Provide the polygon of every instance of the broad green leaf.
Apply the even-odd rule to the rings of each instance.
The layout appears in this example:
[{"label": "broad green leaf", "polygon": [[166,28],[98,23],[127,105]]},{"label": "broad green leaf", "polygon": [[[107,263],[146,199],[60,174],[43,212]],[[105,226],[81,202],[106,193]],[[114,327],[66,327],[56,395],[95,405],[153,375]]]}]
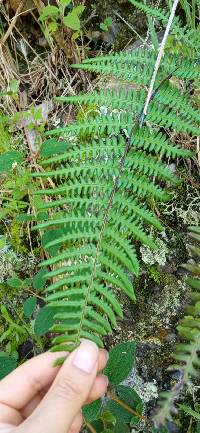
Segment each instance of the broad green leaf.
[{"label": "broad green leaf", "polygon": [[34,276],[33,281],[33,286],[36,291],[39,291],[43,289],[45,285],[46,281],[44,277],[47,272],[47,269],[45,268],[43,268]]},{"label": "broad green leaf", "polygon": [[38,212],[36,219],[36,221],[44,221],[48,220],[48,216],[49,218],[48,213],[49,212],[44,212],[40,211],[42,212]]},{"label": "broad green leaf", "polygon": [[10,81],[9,87],[9,91],[13,93],[18,93],[19,89],[20,81],[15,79],[14,79]]},{"label": "broad green leaf", "polygon": [[13,320],[8,311],[5,305],[2,305],[0,308],[1,312],[1,316],[4,318],[7,323],[13,324]]},{"label": "broad green leaf", "polygon": [[135,361],[135,353],[136,345],[134,341],[130,342],[121,343],[112,348],[109,354],[109,360],[106,368],[104,371],[107,376],[111,385],[117,385],[127,378],[127,377],[131,372],[133,368]]},{"label": "broad green leaf", "polygon": [[53,319],[58,309],[50,307],[42,307],[39,311],[36,317],[36,319],[34,325],[34,331],[37,336],[42,336],[46,334],[53,325],[54,324],[54,320]]},{"label": "broad green leaf", "polygon": [[75,31],[72,36],[71,39],[74,40],[78,39],[80,35],[80,31]]},{"label": "broad green leaf", "polygon": [[112,24],[112,18],[111,17],[107,17],[104,22],[105,22],[105,23],[109,28]]},{"label": "broad green leaf", "polygon": [[25,278],[23,281],[23,287],[25,287],[26,288],[31,286],[33,281],[33,279],[31,278]]},{"label": "broad green leaf", "polygon": [[[103,424],[101,420],[96,420],[98,421],[91,422],[91,426],[93,427],[95,432],[98,433],[102,433],[104,429],[104,428]],[[87,429],[87,432],[90,433],[92,433],[90,432],[92,431]]]},{"label": "broad green leaf", "polygon": [[2,250],[6,245],[6,236],[0,236],[0,250]]},{"label": "broad green leaf", "polygon": [[63,230],[61,229],[51,229],[53,230],[48,230],[43,234],[41,242],[42,246],[51,256],[55,256],[57,253],[59,249],[59,245],[56,245],[50,248],[46,248],[46,244],[47,244],[52,241],[57,239],[60,235],[61,237],[63,233]]},{"label": "broad green leaf", "polygon": [[53,33],[57,31],[58,27],[58,23],[55,21],[48,23],[48,31],[51,33]]},{"label": "broad green leaf", "polygon": [[23,281],[21,279],[13,277],[14,278],[10,278],[6,281],[9,287],[16,288],[21,288],[23,284]]},{"label": "broad green leaf", "polygon": [[36,306],[37,300],[37,298],[33,297],[28,298],[26,301],[25,301],[23,306],[24,314],[27,318],[30,318],[32,315]]},{"label": "broad green leaf", "polygon": [[58,8],[57,7],[52,5],[49,5],[45,7],[42,10],[42,12],[39,18],[40,21],[43,21],[47,19],[48,18],[53,18],[51,17],[55,18],[59,17],[60,12]]},{"label": "broad green leaf", "polygon": [[113,433],[128,433],[130,432],[130,428],[129,428],[128,424],[124,423],[120,423],[119,420],[114,427],[113,429]]},{"label": "broad green leaf", "polygon": [[62,7],[64,7],[68,6],[71,2],[71,0],[60,0],[59,3]]},{"label": "broad green leaf", "polygon": [[82,411],[84,417],[87,422],[90,422],[98,419],[100,414],[101,404],[102,404],[100,399],[97,400],[90,404],[85,406],[84,407]]},{"label": "broad green leaf", "polygon": [[17,362],[15,358],[9,357],[6,353],[2,352],[0,352],[0,380],[1,380],[10,373],[17,367]]},{"label": "broad green leaf", "polygon": [[107,423],[112,424],[114,424],[116,421],[116,419],[111,412],[107,411],[103,411],[105,412],[101,413],[101,419]]},{"label": "broad green leaf", "polygon": [[69,13],[68,14],[66,17],[64,17],[63,21],[66,27],[72,28],[71,29],[76,31],[80,29],[80,20],[77,14],[76,15],[73,11]]},{"label": "broad green leaf", "polygon": [[78,5],[73,8],[73,13],[77,15],[78,15],[82,14],[85,9],[85,6],[81,5]]},{"label": "broad green leaf", "polygon": [[21,153],[17,151],[9,151],[0,155],[0,173],[5,173],[11,170],[13,166],[14,163],[18,163],[17,164],[22,162],[23,158]]},{"label": "broad green leaf", "polygon": [[104,22],[100,23],[100,26],[101,30],[106,31],[108,31],[109,27],[112,26],[112,19],[113,18],[109,17],[105,19]]},{"label": "broad green leaf", "polygon": [[40,155],[43,157],[47,157],[52,156],[56,154],[60,154],[66,151],[71,145],[65,141],[57,141],[54,139],[47,139],[42,145],[40,149]]},{"label": "broad green leaf", "polygon": [[23,213],[25,214],[20,214],[15,217],[15,220],[19,222],[22,222],[33,221],[33,215],[27,214]]},{"label": "broad green leaf", "polygon": [[108,30],[107,26],[103,23],[100,23],[100,28],[101,30],[106,32]]},{"label": "broad green leaf", "polygon": [[[124,402],[133,409],[140,414],[142,414],[143,408],[143,403],[141,399],[134,389],[131,388],[126,386],[120,385],[119,385],[115,388],[115,392],[117,396],[120,400]],[[128,411],[114,400],[109,400],[106,406],[106,409],[110,411],[116,418],[118,423],[132,423],[132,425],[136,423],[140,420],[140,417],[135,416],[135,417]]]}]

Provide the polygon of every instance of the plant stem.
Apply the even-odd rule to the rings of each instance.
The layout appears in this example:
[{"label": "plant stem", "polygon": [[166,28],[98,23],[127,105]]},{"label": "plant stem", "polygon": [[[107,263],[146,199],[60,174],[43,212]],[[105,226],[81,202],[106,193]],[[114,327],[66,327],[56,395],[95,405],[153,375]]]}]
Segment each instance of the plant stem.
[{"label": "plant stem", "polygon": [[132,415],[136,416],[141,419],[144,420],[146,420],[146,418],[138,412],[132,408],[127,404],[121,400],[114,394],[110,391],[108,391],[107,394],[112,400],[116,402],[122,407],[132,414]]},{"label": "plant stem", "polygon": [[88,422],[85,421],[85,426],[89,429],[91,433],[97,433],[93,426]]},{"label": "plant stem", "polygon": [[16,11],[15,15],[12,19],[8,29],[5,34],[4,34],[0,40],[0,46],[3,46],[10,35],[13,29],[14,28],[19,15],[21,12],[24,6],[25,0],[22,0],[19,5]]}]

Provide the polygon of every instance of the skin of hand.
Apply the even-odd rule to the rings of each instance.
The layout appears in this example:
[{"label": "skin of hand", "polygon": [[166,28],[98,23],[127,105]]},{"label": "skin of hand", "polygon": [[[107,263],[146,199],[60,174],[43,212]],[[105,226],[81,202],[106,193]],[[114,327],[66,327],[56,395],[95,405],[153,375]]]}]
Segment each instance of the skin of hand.
[{"label": "skin of hand", "polygon": [[53,364],[63,353],[56,353],[47,352],[27,361],[10,374],[0,381],[0,433],[77,433],[80,431],[83,421],[81,413],[81,408],[85,405],[99,398],[105,394],[108,384],[106,376],[99,374],[105,367],[108,359],[108,355],[105,349],[100,349],[92,342],[85,340],[80,345],[75,351],[70,354],[64,353],[66,357],[64,364],[60,367],[54,367]]}]

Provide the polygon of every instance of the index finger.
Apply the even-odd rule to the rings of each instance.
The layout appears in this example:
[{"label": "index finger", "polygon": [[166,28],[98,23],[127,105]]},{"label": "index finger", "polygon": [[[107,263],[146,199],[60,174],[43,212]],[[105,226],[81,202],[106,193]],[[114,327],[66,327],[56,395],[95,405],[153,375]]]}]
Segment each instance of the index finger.
[{"label": "index finger", "polygon": [[[27,361],[2,380],[0,382],[0,402],[15,409],[20,410],[24,408],[40,391],[50,386],[55,378],[60,368],[61,367],[54,367],[53,365],[55,361],[62,356],[66,357],[66,353],[57,353],[47,352]],[[105,366],[108,358],[107,353],[104,349],[100,349],[99,354],[99,361],[98,370],[102,370]]]},{"label": "index finger", "polygon": [[6,377],[0,381],[0,402],[13,408],[20,410],[40,391],[45,387],[51,384],[55,378],[58,372],[59,368],[53,366],[55,360],[59,358],[60,354],[56,353],[47,352],[29,360],[20,366]]}]

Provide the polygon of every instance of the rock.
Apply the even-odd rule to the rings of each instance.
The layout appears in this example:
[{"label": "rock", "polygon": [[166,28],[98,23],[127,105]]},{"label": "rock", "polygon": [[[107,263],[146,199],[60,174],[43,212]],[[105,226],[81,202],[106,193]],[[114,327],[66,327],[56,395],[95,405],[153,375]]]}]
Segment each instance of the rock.
[{"label": "rock", "polygon": [[27,359],[31,359],[34,355],[34,349],[32,340],[28,339],[28,340],[24,342],[21,346],[20,345],[18,349],[19,353],[19,356],[21,360]]},{"label": "rock", "polygon": [[175,424],[171,422],[169,422],[168,421],[167,426],[169,433],[181,433],[181,431],[179,427]]},{"label": "rock", "polygon": [[109,28],[107,32],[103,32],[102,34],[102,38],[104,42],[105,43],[109,45],[110,45],[115,42],[114,41],[116,37],[116,36],[119,32],[120,31],[120,27],[119,23],[113,20],[112,24]]}]

